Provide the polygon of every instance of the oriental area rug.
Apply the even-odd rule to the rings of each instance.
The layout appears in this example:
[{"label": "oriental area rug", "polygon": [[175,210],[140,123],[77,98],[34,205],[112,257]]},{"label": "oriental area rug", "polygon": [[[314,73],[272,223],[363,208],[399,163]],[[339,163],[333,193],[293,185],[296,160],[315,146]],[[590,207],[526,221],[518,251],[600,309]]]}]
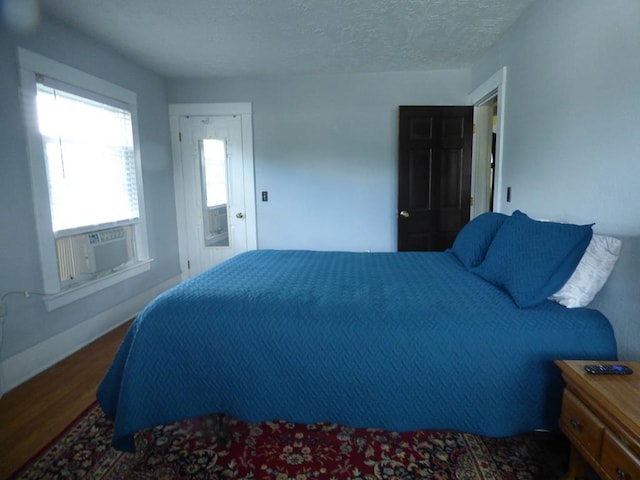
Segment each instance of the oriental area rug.
[{"label": "oriental area rug", "polygon": [[509,438],[492,438],[450,431],[425,431],[397,433],[374,429],[355,429],[327,423],[302,425],[283,422],[248,424],[227,417],[223,420],[229,428],[230,436],[226,441],[218,440],[217,429],[221,416],[203,417],[154,428],[136,435],[136,453],[122,453],[111,448],[112,423],[95,404],[90,408],[49,446],[33,458],[13,479],[96,479],[100,480],[145,479],[253,479],[298,480],[323,479],[336,480],[421,479],[447,480],[559,480],[566,470],[569,449],[566,440],[558,434],[535,433]]}]

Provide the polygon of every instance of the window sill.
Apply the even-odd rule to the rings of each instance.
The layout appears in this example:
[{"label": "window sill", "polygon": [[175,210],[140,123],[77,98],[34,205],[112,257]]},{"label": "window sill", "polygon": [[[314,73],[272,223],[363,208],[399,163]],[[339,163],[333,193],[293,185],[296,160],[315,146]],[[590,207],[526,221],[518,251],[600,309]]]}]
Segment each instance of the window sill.
[{"label": "window sill", "polygon": [[111,274],[86,283],[71,287],[55,294],[47,295],[44,299],[45,306],[47,311],[51,311],[86,297],[92,294],[150,270],[152,259],[141,261],[133,265]]}]

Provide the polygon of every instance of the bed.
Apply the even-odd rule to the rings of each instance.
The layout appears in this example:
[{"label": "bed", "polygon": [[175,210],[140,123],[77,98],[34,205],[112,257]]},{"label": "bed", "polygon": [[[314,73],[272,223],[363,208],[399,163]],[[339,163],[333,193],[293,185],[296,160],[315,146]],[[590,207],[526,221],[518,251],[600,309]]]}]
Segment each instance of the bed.
[{"label": "bed", "polygon": [[[600,312],[586,308],[569,308],[544,298],[533,306],[522,306],[532,301],[526,293],[523,301],[510,279],[505,286],[480,268],[492,259],[491,250],[508,218],[471,223],[448,252],[361,253],[341,252],[260,250],[243,253],[169,290],[152,301],[134,321],[99,388],[98,400],[106,414],[114,420],[114,448],[133,451],[136,431],[200,415],[223,413],[248,422],[279,420],[304,423],[326,422],[399,431],[426,429],[451,429],[493,436],[507,436],[537,429],[556,429],[561,401],[562,382],[553,359],[616,359],[616,343],[610,323]],[[587,245],[581,237],[577,259],[568,270],[574,270]],[[522,257],[521,245],[514,255]]]}]

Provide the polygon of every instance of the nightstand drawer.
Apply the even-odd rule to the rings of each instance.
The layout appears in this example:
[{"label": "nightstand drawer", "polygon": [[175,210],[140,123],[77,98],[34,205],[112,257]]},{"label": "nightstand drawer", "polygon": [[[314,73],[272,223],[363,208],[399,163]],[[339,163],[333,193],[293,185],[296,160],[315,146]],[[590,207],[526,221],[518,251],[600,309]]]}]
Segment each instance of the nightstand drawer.
[{"label": "nightstand drawer", "polygon": [[561,415],[559,426],[572,444],[570,460],[568,467],[567,480],[581,480],[592,477],[594,471],[603,480],[640,480],[640,362],[620,362],[635,371],[630,375],[591,375],[585,372],[585,365],[596,364],[613,365],[618,363],[613,361],[585,360],[559,360],[555,363],[561,370],[566,386],[563,398]]},{"label": "nightstand drawer", "polygon": [[562,412],[560,422],[561,428],[566,435],[571,438],[588,453],[595,459],[599,458],[605,426],[584,404],[569,391],[565,389],[563,396]]},{"label": "nightstand drawer", "polygon": [[615,438],[611,432],[607,431],[604,437],[602,453],[600,463],[607,475],[613,479],[620,480],[640,480],[640,459],[624,446],[619,440]]}]

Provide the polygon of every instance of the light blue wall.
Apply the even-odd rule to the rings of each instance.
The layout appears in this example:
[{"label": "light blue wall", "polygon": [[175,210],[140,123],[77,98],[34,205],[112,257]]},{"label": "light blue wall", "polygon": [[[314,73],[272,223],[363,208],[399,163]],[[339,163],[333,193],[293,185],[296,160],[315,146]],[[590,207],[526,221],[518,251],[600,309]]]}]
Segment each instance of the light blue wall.
[{"label": "light blue wall", "polygon": [[640,236],[640,133],[640,3],[636,0],[616,0],[609,2],[594,0],[538,0],[514,26],[473,68],[473,85],[477,86],[505,64],[508,69],[505,122],[503,186],[512,186],[512,202],[501,205],[506,212],[517,208],[540,217],[588,223],[596,222],[595,231]]},{"label": "light blue wall", "polygon": [[[396,251],[397,151],[397,109],[399,105],[459,105],[465,103],[470,85],[470,70],[447,70],[434,72],[278,77],[247,79],[173,79],[168,82],[169,103],[252,102],[259,248]],[[260,191],[269,191],[269,202],[261,202]]]},{"label": "light blue wall", "polygon": [[20,46],[121,86],[137,93],[144,190],[146,200],[150,255],[154,259],[150,272],[48,313],[39,297],[24,298],[13,296],[6,298],[9,310],[5,320],[1,355],[5,359],[75,326],[179,274],[177,236],[168,114],[165,83],[162,78],[138,66],[98,43],[60,24],[46,19],[34,34],[24,35],[11,33],[2,25],[0,30],[0,189],[0,293],[17,290],[42,290],[42,278],[39,261],[25,132],[22,119],[16,47]]},{"label": "light blue wall", "polygon": [[505,119],[503,187],[512,186],[512,202],[499,206],[508,213],[518,208],[536,217],[578,223],[595,223],[594,231],[623,237],[623,252],[610,280],[592,304],[610,319],[616,331],[621,357],[640,360],[640,3],[636,0],[615,0],[608,2],[597,0],[540,0],[533,3],[513,28],[471,69],[474,88],[504,65],[508,70]]}]

